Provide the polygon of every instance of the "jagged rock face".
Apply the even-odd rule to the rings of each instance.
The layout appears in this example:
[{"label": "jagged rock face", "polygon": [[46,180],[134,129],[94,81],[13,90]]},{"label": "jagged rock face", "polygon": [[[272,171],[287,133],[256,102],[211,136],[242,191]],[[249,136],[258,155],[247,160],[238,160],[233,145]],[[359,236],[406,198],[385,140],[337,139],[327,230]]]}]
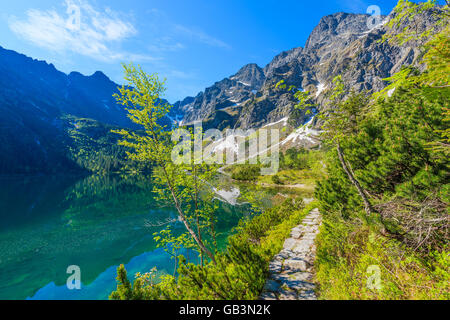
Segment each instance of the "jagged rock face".
[{"label": "jagged rock face", "polygon": [[255,89],[259,88],[263,85],[265,78],[264,72],[258,65],[254,64],[248,64],[239,70],[237,74],[229,79],[231,80],[237,81],[247,87],[253,88]]},{"label": "jagged rock face", "polygon": [[369,17],[368,15],[364,15],[341,13],[336,13],[336,14],[323,17],[319,23],[314,29],[310,35],[306,43],[305,48],[306,51],[313,51],[322,52],[319,56],[328,53],[330,50],[326,48],[329,45],[340,48],[344,47],[348,44],[347,41],[361,33],[362,33],[368,30],[367,23]]},{"label": "jagged rock face", "polygon": [[[200,93],[194,98],[189,97],[180,102],[175,103],[175,107],[184,114],[183,124],[192,123],[193,121],[210,119],[212,115],[225,112],[231,115],[241,108],[241,104],[254,96],[264,83],[265,79],[264,71],[255,64],[248,64],[239,70],[236,74],[217,83]],[[227,110],[221,112],[221,110]]]},{"label": "jagged rock face", "polygon": [[300,56],[303,51],[303,48],[299,47],[300,48],[295,48],[288,51],[285,51],[276,56],[264,69],[264,74],[268,75],[273,74],[274,69],[278,68],[287,64],[295,60]]},{"label": "jagged rock face", "polygon": [[[277,121],[291,114],[296,103],[292,91],[274,89],[279,80],[285,80],[287,87],[293,86],[299,89],[310,91],[321,109],[326,107],[326,92],[335,76],[341,75],[349,93],[352,88],[357,91],[366,90],[370,92],[382,90],[387,84],[384,80],[400,70],[401,66],[415,63],[420,53],[418,45],[414,43],[399,47],[380,41],[387,30],[386,23],[393,16],[382,17],[381,23],[370,29],[367,22],[370,16],[361,14],[336,13],[322,18],[309,37],[304,48],[295,48],[277,55],[263,70],[254,64],[245,66],[233,77],[222,80],[198,95],[193,102],[185,104],[182,109],[185,115],[184,123],[204,119],[209,123],[219,124],[218,128],[223,127],[232,127],[246,129],[259,127],[265,124]],[[429,28],[435,22],[430,11],[418,19],[419,29]],[[215,119],[218,109],[230,115],[225,117],[228,124],[220,126],[220,119]],[[309,117],[304,114],[296,121],[300,124]]]}]

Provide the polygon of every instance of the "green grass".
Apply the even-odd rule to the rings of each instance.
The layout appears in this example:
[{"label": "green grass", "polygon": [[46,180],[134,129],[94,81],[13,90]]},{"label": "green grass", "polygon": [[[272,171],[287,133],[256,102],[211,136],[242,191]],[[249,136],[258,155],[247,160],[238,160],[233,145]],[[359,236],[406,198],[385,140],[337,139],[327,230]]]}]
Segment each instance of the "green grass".
[{"label": "green grass", "polygon": [[280,169],[276,175],[261,175],[260,172],[261,165],[237,164],[225,168],[225,172],[231,175],[233,180],[256,183],[261,186],[268,187],[273,187],[277,186],[281,188],[284,186],[287,188],[296,185],[297,188],[309,193],[313,192],[317,181],[325,177],[325,169],[323,165],[323,161],[324,155],[322,151],[313,150],[295,149],[290,149],[280,155]]},{"label": "green grass", "polygon": [[[333,300],[419,300],[450,299],[450,269],[450,254],[448,250],[433,253],[428,257],[421,256],[395,239],[384,237],[379,231],[375,223],[366,224],[359,220],[344,220],[335,216],[325,214],[319,235],[316,240],[317,252],[315,265],[316,271],[316,280],[319,284],[319,299]],[[379,280],[378,286],[376,282],[377,276]]]},{"label": "green grass", "polygon": [[229,171],[231,173],[231,177],[233,180],[242,181],[252,182],[257,180],[260,173],[261,168],[259,165],[239,164],[231,167]]},{"label": "green grass", "polygon": [[[314,189],[317,179],[317,175],[309,169],[300,170],[290,169],[285,170],[280,170],[277,174],[283,185],[295,185],[300,184],[305,185],[304,189]],[[274,184],[273,179],[272,181],[272,176],[259,176],[257,180],[259,184]]]}]

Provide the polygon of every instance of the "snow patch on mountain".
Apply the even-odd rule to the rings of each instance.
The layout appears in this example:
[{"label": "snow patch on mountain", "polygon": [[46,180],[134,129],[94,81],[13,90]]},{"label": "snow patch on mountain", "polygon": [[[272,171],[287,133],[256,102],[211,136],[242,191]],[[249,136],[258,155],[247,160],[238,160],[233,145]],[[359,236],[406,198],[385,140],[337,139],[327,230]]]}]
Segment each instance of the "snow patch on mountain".
[{"label": "snow patch on mountain", "polygon": [[327,87],[326,88],[325,84],[321,83],[320,82],[317,88],[317,91],[315,97],[317,98]]},{"label": "snow patch on mountain", "polygon": [[267,128],[265,127],[273,126],[278,124],[283,123],[283,126],[286,126],[287,124],[287,120],[288,122],[289,117],[284,117],[286,118],[283,118],[275,122],[264,125],[262,128]]},{"label": "snow patch on mountain", "polygon": [[288,143],[296,143],[296,142],[304,140],[314,144],[315,143],[316,143],[315,137],[319,135],[319,132],[316,130],[311,128],[312,122],[313,124],[314,117],[303,126],[299,128],[290,134],[280,145],[284,145]]},{"label": "snow patch on mountain", "polygon": [[228,135],[228,136],[218,141],[218,144],[213,148],[212,152],[215,153],[220,152],[226,150],[230,150],[234,153],[237,154],[239,151],[239,142],[241,142],[245,136],[237,135]]}]

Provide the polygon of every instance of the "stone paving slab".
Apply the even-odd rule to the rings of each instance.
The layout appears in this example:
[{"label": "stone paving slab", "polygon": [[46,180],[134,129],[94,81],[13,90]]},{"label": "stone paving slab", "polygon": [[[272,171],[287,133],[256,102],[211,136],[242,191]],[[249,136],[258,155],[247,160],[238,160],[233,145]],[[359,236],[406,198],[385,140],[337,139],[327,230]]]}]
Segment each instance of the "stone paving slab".
[{"label": "stone paving slab", "polygon": [[269,271],[270,275],[265,285],[263,292],[259,298],[263,300],[316,300],[315,285],[313,282],[313,268],[315,256],[315,246],[314,242],[318,232],[321,221],[320,214],[318,209],[314,209],[303,219],[302,224],[292,229],[290,238],[286,239],[282,250],[274,258],[269,265]]}]

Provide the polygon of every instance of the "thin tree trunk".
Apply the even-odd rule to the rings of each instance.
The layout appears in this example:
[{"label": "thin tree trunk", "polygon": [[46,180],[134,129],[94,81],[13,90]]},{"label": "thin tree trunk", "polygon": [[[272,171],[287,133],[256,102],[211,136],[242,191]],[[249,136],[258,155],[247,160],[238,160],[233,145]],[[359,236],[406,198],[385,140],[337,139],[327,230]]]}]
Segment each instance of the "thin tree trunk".
[{"label": "thin tree trunk", "polygon": [[214,247],[217,254],[218,249],[217,248],[217,242],[216,238],[214,222],[213,217],[210,217],[210,226],[211,234],[213,238]]},{"label": "thin tree trunk", "polygon": [[[159,161],[165,176],[166,180],[168,186],[175,204],[175,206],[179,214],[180,218],[188,231],[195,241],[200,248],[202,252],[205,252],[215,265],[216,263],[214,256],[210,251],[203,243],[201,239],[199,239],[197,235],[194,231],[190,226],[182,210],[177,197],[174,189],[169,175],[167,171],[164,163],[164,159],[161,160],[163,161]],[[153,126],[150,121],[150,128],[152,136],[154,141],[159,141]],[[157,146],[154,142],[155,149],[157,150]],[[150,117],[153,115],[150,113]]]},{"label": "thin tree trunk", "polygon": [[178,212],[180,217],[186,228],[202,251],[207,254],[209,258],[213,261],[214,264],[216,264],[215,258],[214,257],[210,250],[206,248],[206,247],[189,225],[189,224],[181,208],[171,183],[167,172],[164,166],[163,165],[163,170],[166,177],[167,182],[172,195],[172,197],[175,203],[175,206]]},{"label": "thin tree trunk", "polygon": [[175,264],[173,273],[173,277],[175,277],[177,269],[177,258],[175,255],[174,261],[175,259]]},{"label": "thin tree trunk", "polygon": [[338,156],[342,166],[348,177],[352,183],[356,188],[359,194],[363,201],[365,208],[366,214],[370,215],[376,212],[375,211],[372,206],[369,200],[365,191],[362,187],[359,182],[354,175],[352,170],[349,164],[345,161],[344,154],[339,142],[337,144],[337,148]]},{"label": "thin tree trunk", "polygon": [[[202,242],[202,238],[198,210],[198,195],[197,176],[197,168],[195,164],[193,164],[193,168],[194,168],[193,172],[194,184],[194,200],[195,208],[194,206],[196,219],[197,229],[197,233],[200,241]],[[203,268],[204,262],[204,258],[202,250],[200,253],[200,264]]]}]

